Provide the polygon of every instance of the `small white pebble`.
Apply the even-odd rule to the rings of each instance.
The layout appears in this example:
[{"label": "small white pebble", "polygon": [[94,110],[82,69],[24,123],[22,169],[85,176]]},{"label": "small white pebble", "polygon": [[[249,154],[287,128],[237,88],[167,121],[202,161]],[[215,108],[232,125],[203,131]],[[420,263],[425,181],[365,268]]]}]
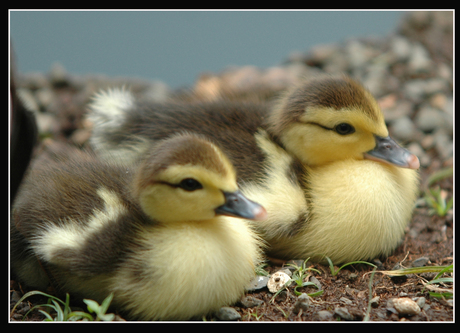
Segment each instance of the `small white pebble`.
[{"label": "small white pebble", "polygon": [[397,310],[399,314],[406,315],[415,315],[421,312],[420,308],[417,303],[412,300],[408,298],[398,298],[393,300],[393,304],[395,309]]},{"label": "small white pebble", "polygon": [[425,307],[426,301],[425,297],[420,297],[416,299],[414,299],[414,300],[421,309],[423,309],[424,305]]}]

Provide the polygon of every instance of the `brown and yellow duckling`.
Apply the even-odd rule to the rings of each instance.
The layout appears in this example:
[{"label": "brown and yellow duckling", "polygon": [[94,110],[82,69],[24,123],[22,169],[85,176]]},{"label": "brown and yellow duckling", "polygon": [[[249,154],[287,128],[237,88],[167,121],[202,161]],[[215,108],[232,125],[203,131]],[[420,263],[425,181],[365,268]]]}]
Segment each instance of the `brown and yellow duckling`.
[{"label": "brown and yellow duckling", "polygon": [[113,305],[131,318],[145,320],[185,320],[215,311],[238,300],[255,273],[255,265],[259,262],[261,241],[244,219],[261,220],[267,215],[264,208],[244,197],[238,190],[234,168],[218,147],[200,136],[188,134],[180,134],[156,143],[140,164],[128,166],[119,161],[103,161],[89,153],[70,151],[39,159],[33,164],[14,204],[11,247],[13,271],[29,286],[44,289],[50,283],[60,291],[100,301],[114,292]]},{"label": "brown and yellow duckling", "polygon": [[369,259],[390,254],[400,242],[410,219],[418,188],[418,158],[389,138],[382,112],[371,94],[355,81],[346,76],[334,76],[324,75],[301,83],[287,92],[274,104],[243,102],[226,99],[204,102],[197,101],[189,102],[173,101],[162,103],[144,103],[137,101],[128,91],[116,90],[100,94],[91,106],[90,118],[94,124],[92,144],[96,151],[116,153],[126,161],[140,158],[149,144],[178,131],[184,130],[205,135],[219,143],[238,171],[238,182],[243,193],[264,206],[268,213],[268,219],[253,224],[269,245],[267,251],[270,256],[285,259],[310,257],[316,260],[324,260],[324,256],[330,257],[334,263]]}]

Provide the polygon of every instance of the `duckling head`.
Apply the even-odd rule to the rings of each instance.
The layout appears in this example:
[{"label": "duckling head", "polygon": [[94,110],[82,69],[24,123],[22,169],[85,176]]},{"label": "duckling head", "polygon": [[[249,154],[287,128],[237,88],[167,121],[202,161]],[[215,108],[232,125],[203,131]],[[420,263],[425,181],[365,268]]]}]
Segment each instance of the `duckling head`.
[{"label": "duckling head", "polygon": [[320,76],[301,83],[285,94],[275,106],[269,118],[269,125],[272,134],[279,139],[282,145],[303,162],[311,166],[317,166],[344,159],[372,159],[402,167],[413,169],[419,169],[419,161],[417,157],[397,144],[389,135],[382,112],[373,96],[361,85],[347,76]]},{"label": "duckling head", "polygon": [[138,198],[142,209],[154,220],[166,223],[177,222],[210,220],[219,215],[226,215],[255,220],[264,219],[266,215],[265,209],[260,205],[248,199],[239,191],[236,181],[236,174],[232,164],[219,148],[206,139],[195,135],[181,134],[162,141],[155,146],[151,153],[143,162],[135,178],[133,194]]}]

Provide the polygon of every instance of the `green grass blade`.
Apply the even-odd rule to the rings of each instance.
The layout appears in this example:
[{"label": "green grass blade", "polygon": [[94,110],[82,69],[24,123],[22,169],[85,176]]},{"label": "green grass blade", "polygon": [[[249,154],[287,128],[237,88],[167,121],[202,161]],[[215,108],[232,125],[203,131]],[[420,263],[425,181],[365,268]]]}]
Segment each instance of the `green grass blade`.
[{"label": "green grass blade", "polygon": [[[50,314],[45,311],[41,310],[37,310],[44,315],[45,315],[46,319],[45,317],[44,321],[54,321],[54,320]],[[25,315],[24,318],[26,317]]]},{"label": "green grass blade", "polygon": [[369,321],[370,317],[371,306],[372,294],[372,283],[377,267],[373,267],[375,268],[372,271],[371,276],[369,282],[369,288],[368,305],[367,310],[364,318],[363,321]]},{"label": "green grass blade", "polygon": [[298,296],[302,294],[302,293],[297,291],[297,288],[308,286],[313,286],[317,288],[318,288],[318,286],[312,282],[304,282],[296,285],[294,289],[294,293]]},{"label": "green grass blade", "polygon": [[[423,289],[422,288],[422,292],[424,292],[426,285],[442,283],[454,283],[453,278],[449,277],[450,278],[436,278],[426,283]],[[446,292],[448,292],[447,290]]]},{"label": "green grass blade", "polygon": [[386,275],[398,276],[402,276],[410,274],[418,274],[432,272],[438,272],[449,273],[453,271],[453,265],[449,265],[451,266],[432,266],[416,267],[400,269],[396,270],[384,271],[378,271]]},{"label": "green grass blade", "polygon": [[52,302],[54,306],[54,310],[55,310],[57,315],[55,319],[55,321],[65,321],[65,318],[64,313],[62,309],[57,301],[53,299]]},{"label": "green grass blade", "polygon": [[340,270],[341,270],[345,267],[354,264],[364,264],[369,265],[374,267],[378,267],[377,266],[371,263],[364,261],[355,261],[347,263],[343,265],[335,271],[334,266],[330,258],[328,257],[326,257],[327,261],[328,261],[332,276],[336,276]]},{"label": "green grass blade", "polygon": [[113,293],[112,293],[106,298],[105,298],[101,305],[101,312],[105,314],[107,311],[113,298]]},{"label": "green grass blade", "polygon": [[307,294],[311,297],[314,297],[319,296],[325,291],[323,290],[319,290],[319,291],[313,293]]},{"label": "green grass blade", "polygon": [[453,272],[453,264],[452,264],[448,266],[444,266],[445,268],[440,271],[436,276],[435,279],[436,279],[443,275],[442,274],[446,273],[450,273]]},{"label": "green grass blade", "polygon": [[[54,310],[56,310],[55,309],[54,305],[48,304],[40,304],[42,305],[37,305],[33,307],[24,315],[22,320],[25,320],[29,314],[30,313],[34,310],[38,308],[44,307],[46,308],[50,308]],[[47,312],[39,309],[38,311],[42,313],[46,313],[47,315],[45,316],[50,317],[51,317]]]},{"label": "green grass blade", "polygon": [[54,296],[50,295],[40,291],[30,291],[22,296],[18,302],[16,303],[11,312],[11,314],[15,311],[16,307],[27,298],[31,296],[38,295],[44,296],[46,297],[55,299],[63,303],[62,300],[59,299]]},{"label": "green grass blade", "polygon": [[441,299],[446,298],[452,299],[453,297],[453,293],[449,292],[442,293],[436,292],[429,292],[430,296],[433,297]]},{"label": "green grass blade", "polygon": [[83,301],[87,306],[89,312],[92,313],[99,313],[100,311],[100,306],[96,301],[89,299],[83,299]]},{"label": "green grass blade", "polygon": [[88,313],[81,311],[76,311],[69,313],[68,320],[71,321],[85,320],[86,319],[88,321],[93,321],[94,319],[92,315]]},{"label": "green grass blade", "polygon": [[436,172],[429,176],[428,180],[427,181],[427,186],[429,187],[435,183],[436,182],[445,178],[447,178],[453,175],[453,167],[449,167],[449,168],[442,169],[437,172]]},{"label": "green grass blade", "polygon": [[328,257],[326,257],[327,262],[328,260],[330,270],[332,275],[335,276],[335,271],[334,266],[330,258]]}]

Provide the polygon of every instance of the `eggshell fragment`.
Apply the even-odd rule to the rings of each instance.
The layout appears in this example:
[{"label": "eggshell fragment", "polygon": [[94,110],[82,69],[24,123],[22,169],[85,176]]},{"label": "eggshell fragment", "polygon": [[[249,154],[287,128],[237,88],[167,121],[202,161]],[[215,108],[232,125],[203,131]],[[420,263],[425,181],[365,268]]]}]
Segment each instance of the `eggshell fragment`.
[{"label": "eggshell fragment", "polygon": [[267,286],[270,292],[275,293],[281,289],[282,289],[285,284],[286,283],[290,280],[290,276],[285,273],[280,271],[278,271],[271,276],[267,284]]}]

